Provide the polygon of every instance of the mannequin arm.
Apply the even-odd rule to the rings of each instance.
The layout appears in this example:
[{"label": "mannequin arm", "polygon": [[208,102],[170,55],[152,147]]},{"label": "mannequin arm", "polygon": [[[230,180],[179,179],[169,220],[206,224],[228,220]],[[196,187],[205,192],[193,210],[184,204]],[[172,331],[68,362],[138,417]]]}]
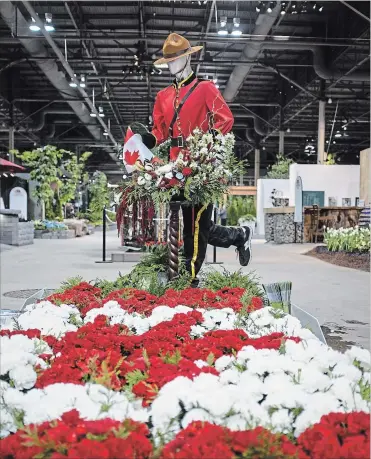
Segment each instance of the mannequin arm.
[{"label": "mannequin arm", "polygon": [[211,114],[213,120],[212,131],[215,130],[221,132],[222,134],[226,134],[231,131],[234,122],[234,118],[232,113],[220,92],[216,87],[214,83],[211,82],[207,84],[205,93],[206,103]]},{"label": "mannequin arm", "polygon": [[143,141],[147,147],[151,149],[158,145],[162,143],[167,139],[165,122],[160,102],[157,95],[155,102],[153,112],[153,126],[152,133],[149,133],[143,136]]}]

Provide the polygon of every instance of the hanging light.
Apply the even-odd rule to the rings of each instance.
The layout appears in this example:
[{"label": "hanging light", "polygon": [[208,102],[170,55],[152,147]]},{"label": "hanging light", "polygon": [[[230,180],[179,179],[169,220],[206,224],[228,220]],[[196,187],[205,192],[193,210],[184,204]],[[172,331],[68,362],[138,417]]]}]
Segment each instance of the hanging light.
[{"label": "hanging light", "polygon": [[31,22],[29,26],[29,29],[34,32],[40,31],[40,28],[36,23],[35,19],[32,16],[31,18]]},{"label": "hanging light", "polygon": [[45,13],[45,24],[44,26],[46,31],[51,32],[55,31],[55,28],[52,23],[52,14],[50,13]]},{"label": "hanging light", "polygon": [[99,115],[99,117],[103,118],[104,116],[105,118],[104,110],[103,112],[103,107],[101,106],[100,105],[98,109]]},{"label": "hanging light", "polygon": [[5,177],[7,177],[9,176],[5,173],[1,174]]},{"label": "hanging light", "polygon": [[213,80],[214,84],[216,84],[218,80],[216,76]]},{"label": "hanging light", "polygon": [[262,1],[259,1],[259,2],[255,9],[257,10],[255,11],[259,13],[260,12],[261,12],[263,5]]},{"label": "hanging light", "polygon": [[220,23],[221,27],[225,27],[227,23],[227,18],[226,16],[222,16],[220,19]]},{"label": "hanging light", "polygon": [[222,16],[220,19],[220,27],[218,31],[218,35],[228,35],[227,24],[227,18],[226,16]]},{"label": "hanging light", "polygon": [[234,28],[231,35],[238,36],[242,35],[242,32],[239,28],[240,24],[240,18],[237,17],[233,18],[233,20]]},{"label": "hanging light", "polygon": [[275,8],[276,2],[272,2],[274,1],[270,2],[268,7],[267,10],[268,13],[272,13],[274,6]]},{"label": "hanging light", "polygon": [[332,100],[330,96],[328,99],[328,103],[331,104],[332,104]]},{"label": "hanging light", "polygon": [[337,138],[342,136],[343,135],[339,132],[341,131],[337,131],[335,135],[336,138],[337,136]]},{"label": "hanging light", "polygon": [[71,77],[69,84],[70,87],[75,88],[78,86],[76,79],[76,74],[74,74],[74,77]]},{"label": "hanging light", "polygon": [[286,132],[289,132],[287,133],[291,132],[291,129],[289,128],[288,127]]},{"label": "hanging light", "polygon": [[321,12],[323,11],[323,5],[321,5],[318,11]]},{"label": "hanging light", "polygon": [[86,79],[85,75],[81,75],[80,80],[80,86],[81,88],[85,88],[86,86]]}]

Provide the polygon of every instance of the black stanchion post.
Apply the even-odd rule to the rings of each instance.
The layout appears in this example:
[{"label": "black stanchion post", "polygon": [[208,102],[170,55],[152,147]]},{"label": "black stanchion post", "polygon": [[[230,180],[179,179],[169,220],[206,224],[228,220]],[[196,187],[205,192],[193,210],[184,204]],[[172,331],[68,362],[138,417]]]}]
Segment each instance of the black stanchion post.
[{"label": "black stanchion post", "polygon": [[102,245],[102,261],[96,261],[96,263],[112,263],[112,261],[106,261],[106,205],[105,207],[104,205],[102,214],[103,220],[103,227],[102,234],[103,238]]},{"label": "black stanchion post", "polygon": [[[213,263],[216,263],[216,246],[213,246]],[[218,223],[217,222],[217,210],[215,206],[214,211],[214,224]]]},{"label": "black stanchion post", "polygon": [[[223,264],[223,262],[217,262],[216,259],[216,246],[213,246],[213,260],[212,262],[208,262],[206,263],[207,265],[212,264]],[[214,224],[218,223],[217,222],[217,209],[218,208],[214,207]]]},{"label": "black stanchion post", "polygon": [[106,260],[106,206],[104,206],[103,209],[103,248],[102,261],[105,262]]}]

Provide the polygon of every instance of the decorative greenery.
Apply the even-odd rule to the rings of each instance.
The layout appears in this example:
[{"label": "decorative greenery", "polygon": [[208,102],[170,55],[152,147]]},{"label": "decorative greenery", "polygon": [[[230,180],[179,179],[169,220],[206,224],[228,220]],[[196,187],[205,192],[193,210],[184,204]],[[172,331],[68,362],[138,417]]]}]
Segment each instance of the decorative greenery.
[{"label": "decorative greenery", "polygon": [[248,214],[241,216],[238,220],[238,222],[239,224],[245,222],[243,221],[254,222],[256,221],[256,217],[255,216],[250,214]]},{"label": "decorative greenery", "polygon": [[34,223],[34,229],[37,230],[42,230],[55,231],[66,230],[69,228],[64,224],[56,221],[42,220],[35,220]]},{"label": "decorative greenery", "polygon": [[362,228],[356,227],[354,228],[345,228],[335,229],[329,228],[325,229],[324,238],[324,242],[327,246],[327,249],[332,252],[338,252],[342,251],[347,252],[370,252],[370,228]]},{"label": "decorative greenery", "polygon": [[[176,160],[160,165],[159,158],[154,158],[150,161],[144,161],[143,167],[133,173],[133,180],[124,183],[124,193],[130,203],[137,202],[147,199],[151,199],[155,205],[168,202],[175,196],[184,195],[184,199],[194,204],[204,204],[219,201],[228,190],[229,181],[238,176],[244,167],[244,162],[238,161],[234,153],[234,134],[219,134],[214,136],[210,133],[204,133],[196,128],[186,140],[185,150],[181,151]],[[129,164],[138,162],[139,152],[132,153],[128,152],[126,160]],[[158,149],[159,153],[167,157],[167,146]]]},{"label": "decorative greenery", "polygon": [[21,159],[23,164],[31,169],[30,174],[31,179],[36,181],[36,186],[34,194],[38,201],[45,203],[46,216],[48,219],[63,218],[62,207],[68,202],[74,198],[79,182],[84,179],[83,173],[86,161],[91,154],[90,152],[86,152],[81,155],[79,161],[74,153],[68,150],[60,149],[52,145],[49,145],[32,150],[20,152],[17,150],[10,151],[16,156]]},{"label": "decorative greenery", "polygon": [[336,163],[336,155],[332,154],[328,153],[325,161],[324,164],[327,165],[335,165]]},{"label": "decorative greenery", "polygon": [[224,268],[222,272],[216,270],[212,268],[202,274],[202,285],[206,288],[215,291],[228,287],[231,288],[240,287],[245,289],[244,300],[248,304],[252,297],[263,297],[263,292],[259,283],[259,279],[253,271],[247,274],[243,274],[241,270],[234,272],[230,272]]},{"label": "decorative greenery", "polygon": [[247,215],[251,215],[253,218],[256,214],[256,211],[254,199],[253,197],[237,196],[230,196],[228,201],[227,214],[227,220],[229,225],[234,226],[238,224],[238,220],[243,216]]},{"label": "decorative greenery", "polygon": [[276,157],[276,163],[270,166],[268,166],[267,174],[267,178],[272,179],[288,179],[289,177],[289,169],[290,165],[294,163],[292,159],[286,158],[285,158],[283,154],[279,153]]},{"label": "decorative greenery", "polygon": [[104,173],[100,171],[96,171],[94,174],[88,187],[89,197],[89,205],[88,210],[86,216],[88,220],[96,224],[103,224],[102,215],[103,210],[104,206],[109,205],[109,193],[107,177]]}]

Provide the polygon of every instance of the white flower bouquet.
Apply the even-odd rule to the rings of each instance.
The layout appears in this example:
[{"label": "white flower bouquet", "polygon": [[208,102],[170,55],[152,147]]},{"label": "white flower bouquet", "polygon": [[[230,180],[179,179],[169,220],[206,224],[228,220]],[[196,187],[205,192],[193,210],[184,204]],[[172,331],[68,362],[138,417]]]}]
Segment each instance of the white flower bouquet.
[{"label": "white flower bouquet", "polygon": [[228,183],[238,175],[243,165],[234,155],[234,146],[235,140],[233,134],[219,134],[214,136],[210,133],[204,133],[196,128],[187,139],[185,148],[181,150],[176,160],[165,164],[157,158],[145,162],[142,169],[135,173],[131,182],[126,185],[126,195],[130,201],[134,202],[144,199],[150,199],[156,203],[167,203],[175,196],[181,196],[181,200],[187,200],[193,204],[208,203],[218,201],[228,190]]}]

